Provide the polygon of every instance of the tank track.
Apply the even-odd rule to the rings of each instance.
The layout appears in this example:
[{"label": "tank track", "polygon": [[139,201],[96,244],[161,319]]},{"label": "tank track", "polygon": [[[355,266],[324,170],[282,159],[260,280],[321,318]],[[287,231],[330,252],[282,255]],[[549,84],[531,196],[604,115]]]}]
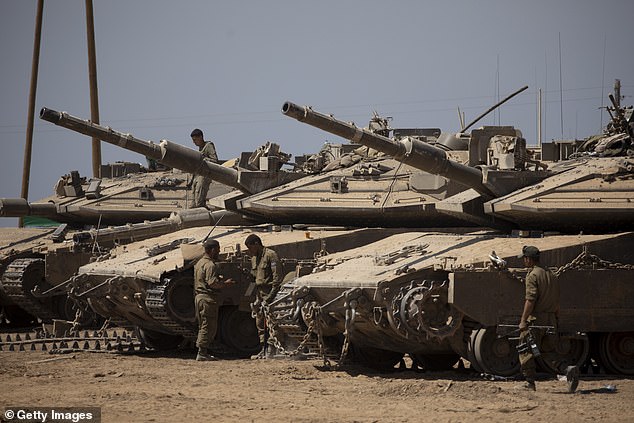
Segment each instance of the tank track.
[{"label": "tank track", "polygon": [[29,287],[27,279],[29,277],[28,272],[38,272],[38,266],[42,266],[42,277],[44,274],[44,259],[38,258],[24,258],[15,260],[8,265],[2,276],[2,287],[7,296],[20,307],[34,316],[44,321],[49,321],[58,317],[51,309],[49,305],[40,301],[31,294],[30,290],[36,286]]},{"label": "tank track", "polygon": [[163,283],[159,285],[154,285],[146,290],[146,295],[145,304],[150,315],[158,322],[172,333],[176,335],[180,335],[186,338],[195,339],[197,335],[197,328],[189,328],[180,323],[173,315],[169,309],[166,296],[169,289],[170,283],[178,283],[173,279],[165,279]]},{"label": "tank track", "polygon": [[65,333],[62,337],[57,337],[40,328],[30,332],[4,333],[0,334],[0,351],[47,351],[51,354],[60,354],[83,351],[92,352],[141,352],[146,351],[145,345],[138,339],[134,333],[124,330],[119,334],[116,329],[107,331],[77,332]]}]

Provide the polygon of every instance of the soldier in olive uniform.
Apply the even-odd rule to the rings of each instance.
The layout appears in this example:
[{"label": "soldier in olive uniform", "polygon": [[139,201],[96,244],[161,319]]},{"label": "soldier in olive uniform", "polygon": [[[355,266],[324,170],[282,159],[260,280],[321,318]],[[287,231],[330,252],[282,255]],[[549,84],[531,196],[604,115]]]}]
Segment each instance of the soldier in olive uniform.
[{"label": "soldier in olive uniform", "polygon": [[266,354],[266,324],[264,310],[262,304],[272,302],[280,288],[282,280],[282,265],[276,252],[271,249],[264,247],[260,238],[256,234],[251,234],[246,238],[245,243],[251,255],[251,272],[255,280],[256,294],[256,301],[252,306],[256,313],[256,324],[262,348],[261,352],[251,358],[265,358]]},{"label": "soldier in olive uniform", "polygon": [[[202,175],[194,175],[192,188],[193,194],[193,199],[190,206],[191,208],[202,207],[206,207],[206,199],[211,179]],[[191,134],[192,140],[207,161],[208,160],[218,164],[218,158],[214,144],[210,141],[204,141],[203,132],[199,129],[194,129]]]},{"label": "soldier in olive uniform", "polygon": [[[558,324],[560,288],[556,276],[549,270],[540,265],[540,252],[538,248],[533,246],[524,246],[522,252],[517,258],[523,258],[525,266],[530,269],[526,277],[525,302],[519,325],[520,333],[520,344],[527,344],[531,334],[538,348],[540,350],[547,336],[557,336],[547,334],[543,328],[530,328],[530,325],[553,327],[556,333]],[[531,348],[527,348],[519,354],[522,371],[526,379],[525,389],[536,390],[535,382],[536,372],[535,358]],[[575,392],[578,383],[579,369],[575,366],[566,366],[563,361],[553,361],[551,365],[566,376],[569,392]]]},{"label": "soldier in olive uniform", "polygon": [[209,348],[216,335],[219,306],[216,299],[216,296],[219,290],[234,283],[233,279],[226,279],[219,273],[218,260],[220,249],[218,241],[209,239],[203,243],[205,252],[201,259],[197,262],[194,268],[194,281],[195,307],[196,315],[199,326],[198,334],[196,345],[198,348],[197,361],[209,361],[217,359],[208,353]]}]

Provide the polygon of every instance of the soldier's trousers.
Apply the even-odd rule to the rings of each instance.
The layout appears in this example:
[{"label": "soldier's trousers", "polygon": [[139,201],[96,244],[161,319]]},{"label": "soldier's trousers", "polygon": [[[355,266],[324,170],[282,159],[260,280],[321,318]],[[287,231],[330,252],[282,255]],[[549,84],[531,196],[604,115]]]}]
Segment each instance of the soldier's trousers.
[{"label": "soldier's trousers", "polygon": [[210,347],[215,337],[217,329],[218,314],[219,308],[216,299],[206,294],[197,294],[195,297],[195,307],[196,315],[199,327],[196,347],[206,349]]},{"label": "soldier's trousers", "polygon": [[[547,362],[551,369],[556,369],[558,373],[563,374],[567,365],[566,361],[562,357],[558,357],[556,351],[556,347],[559,342],[559,336],[555,334],[547,334],[545,329],[531,328],[530,332],[541,354],[541,359]],[[536,365],[535,358],[530,348],[524,352],[519,354],[519,358],[522,372],[527,381],[535,381],[536,373]],[[519,344],[526,343],[529,331],[527,330],[520,332]],[[556,321],[554,320],[538,324],[541,325],[556,326]]]},{"label": "soldier's trousers", "polygon": [[190,208],[206,207],[207,196],[211,179],[205,177],[200,175],[195,176],[193,181],[192,188],[193,198],[190,204]]},{"label": "soldier's trousers", "polygon": [[262,288],[256,287],[257,290],[256,295],[258,299],[258,307],[255,311],[255,315],[256,325],[258,332],[260,343],[263,347],[266,340],[266,321],[263,307],[261,307],[261,303],[263,298],[267,297],[270,291],[270,287],[264,287]]}]

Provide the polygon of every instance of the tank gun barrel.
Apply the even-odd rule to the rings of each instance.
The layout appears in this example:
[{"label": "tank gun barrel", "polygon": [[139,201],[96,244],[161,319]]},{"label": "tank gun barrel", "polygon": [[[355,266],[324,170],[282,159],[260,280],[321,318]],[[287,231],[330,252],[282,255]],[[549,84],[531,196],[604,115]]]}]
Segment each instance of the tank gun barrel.
[{"label": "tank gun barrel", "polygon": [[208,177],[223,184],[233,187],[246,193],[251,192],[239,182],[238,171],[232,168],[225,167],[207,160],[200,152],[182,145],[163,140],[158,145],[152,142],[136,138],[130,134],[125,134],[89,121],[71,115],[65,112],[60,112],[43,107],[40,112],[40,118],[73,131],[98,139],[156,160],[166,165],[183,171]]},{"label": "tank gun barrel", "polygon": [[55,220],[57,216],[58,218],[56,205],[52,203],[30,203],[26,200],[22,198],[0,198],[0,217],[13,217],[36,216],[49,218]]},{"label": "tank gun barrel", "polygon": [[[92,244],[97,243],[101,246],[111,246],[117,243],[136,241],[159,236],[178,231],[183,229],[206,226],[217,224],[226,217],[227,225],[235,224],[236,220],[241,218],[241,216],[226,210],[210,211],[204,208],[194,208],[171,213],[170,217],[158,220],[97,229],[92,229],[75,233],[73,236],[73,241],[78,244]],[[242,220],[241,223],[250,224],[255,223]]]},{"label": "tank gun barrel", "polygon": [[285,102],[282,107],[282,113],[299,121],[318,128],[356,143],[360,143],[389,155],[407,164],[427,172],[443,176],[472,188],[484,195],[494,197],[492,191],[484,184],[481,171],[475,168],[460,164],[448,158],[445,151],[418,140],[409,138],[399,141],[394,141],[388,138],[357,127],[355,125],[338,120],[333,117],[316,112],[309,107],[303,107],[291,102]]}]

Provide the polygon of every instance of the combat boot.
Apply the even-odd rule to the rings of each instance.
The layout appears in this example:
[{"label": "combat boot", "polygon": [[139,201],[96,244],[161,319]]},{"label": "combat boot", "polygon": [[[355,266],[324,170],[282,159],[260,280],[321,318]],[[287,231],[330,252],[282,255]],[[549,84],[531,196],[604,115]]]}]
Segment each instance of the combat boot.
[{"label": "combat boot", "polygon": [[259,359],[263,359],[267,358],[267,354],[266,347],[263,346],[261,350],[255,355],[252,355],[251,358],[253,360]]},{"label": "combat boot", "polygon": [[578,385],[579,379],[579,368],[576,366],[568,366],[565,373],[567,385],[568,385],[568,392],[573,394],[576,390]]},{"label": "combat boot", "polygon": [[267,346],[266,353],[266,358],[269,359],[274,359],[277,355],[277,348],[270,344]]},{"label": "combat boot", "polygon": [[198,353],[196,357],[196,361],[215,361],[218,359],[206,351],[208,350],[200,348],[202,349],[199,349]]},{"label": "combat boot", "polygon": [[526,381],[522,386],[521,384],[521,388],[525,390],[536,391],[536,385],[534,381]]}]

